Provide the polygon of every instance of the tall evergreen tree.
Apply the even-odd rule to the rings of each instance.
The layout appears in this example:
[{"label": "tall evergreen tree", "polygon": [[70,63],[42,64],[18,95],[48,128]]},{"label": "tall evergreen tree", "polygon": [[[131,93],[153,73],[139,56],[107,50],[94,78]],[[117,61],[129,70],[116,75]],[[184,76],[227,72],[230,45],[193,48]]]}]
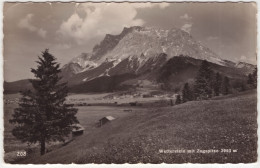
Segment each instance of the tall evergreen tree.
[{"label": "tall evergreen tree", "polygon": [[244,83],[241,83],[240,86],[240,90],[238,91],[242,92],[246,90],[246,87]]},{"label": "tall evergreen tree", "polygon": [[179,95],[177,95],[176,99],[175,104],[181,104],[181,96]]},{"label": "tall evergreen tree", "polygon": [[252,74],[250,74],[252,73],[248,74],[247,84],[251,85],[254,89],[255,88],[257,87],[257,68],[255,68]]},{"label": "tall evergreen tree", "polygon": [[192,88],[190,88],[188,83],[185,83],[185,84],[182,91],[183,102],[192,101],[193,99],[193,93],[191,89]]},{"label": "tall evergreen tree", "polygon": [[173,101],[174,100],[170,99],[170,105],[173,106],[174,104],[173,105]]},{"label": "tall evergreen tree", "polygon": [[218,71],[215,76],[215,78],[213,86],[214,90],[214,94],[215,96],[219,96],[219,95],[221,91],[222,77],[219,73]]},{"label": "tall evergreen tree", "polygon": [[35,61],[39,64],[36,69],[31,69],[31,71],[34,75],[36,79],[30,80],[34,90],[30,91],[26,91],[22,93],[22,97],[19,103],[19,107],[14,110],[13,118],[9,122],[15,124],[15,126],[12,132],[15,137],[24,142],[35,143],[39,142],[41,146],[40,151],[41,155],[45,154],[45,143],[52,141],[64,141],[64,137],[68,136],[72,129],[72,124],[79,122],[76,117],[77,109],[73,108],[73,105],[65,104],[65,99],[68,93],[67,84],[59,82],[61,78],[59,74],[61,70],[58,63],[55,61],[55,57],[50,54],[46,49],[42,54],[38,61]]},{"label": "tall evergreen tree", "polygon": [[253,80],[253,84],[254,88],[257,88],[257,68],[255,68],[252,75]]},{"label": "tall evergreen tree", "polygon": [[222,83],[222,94],[225,95],[229,94],[230,92],[230,87],[229,78],[226,76],[225,76]]},{"label": "tall evergreen tree", "polygon": [[204,60],[201,65],[195,80],[194,90],[194,94],[196,98],[203,99],[205,99],[211,97],[212,93],[212,76],[213,72],[210,67],[209,63],[205,60]]},{"label": "tall evergreen tree", "polygon": [[247,82],[249,85],[253,85],[254,82],[252,74],[250,74],[252,73],[248,74],[248,78]]}]

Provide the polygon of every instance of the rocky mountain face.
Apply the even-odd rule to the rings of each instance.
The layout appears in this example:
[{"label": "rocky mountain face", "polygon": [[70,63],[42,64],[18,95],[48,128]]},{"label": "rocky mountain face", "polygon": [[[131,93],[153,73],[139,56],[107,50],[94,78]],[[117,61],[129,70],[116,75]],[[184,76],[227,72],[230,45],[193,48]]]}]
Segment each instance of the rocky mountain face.
[{"label": "rocky mountain face", "polygon": [[93,48],[91,59],[92,60],[98,61],[100,59],[106,54],[110,51],[112,51],[125,36],[130,33],[141,28],[136,26],[134,27],[126,28],[126,26],[123,30],[119,35],[115,35],[107,34],[103,40]]},{"label": "rocky mountain face", "polygon": [[81,82],[85,82],[94,79],[95,77],[115,75],[126,73],[131,73],[138,74],[143,73],[152,69],[157,68],[171,58],[175,56],[183,55],[187,55],[193,58],[205,60],[221,65],[225,65],[225,61],[221,60],[215,53],[192,38],[190,34],[177,28],[173,28],[169,30],[157,28],[133,26],[135,27],[126,28],[118,35],[113,35],[107,34],[103,40],[99,44],[94,47],[92,53],[83,53],[79,56],[72,59],[73,60],[63,67],[63,72],[64,79],[68,79],[72,77],[77,79],[81,78]]},{"label": "rocky mountain face", "polygon": [[[193,39],[191,35],[186,32],[179,29],[174,28],[169,30],[155,28],[145,27],[134,27],[131,31],[124,36],[113,49],[108,52],[101,57],[100,57],[98,61],[102,61],[105,59],[119,59],[123,60],[131,56],[135,56],[139,57],[143,56],[143,58],[138,58],[141,60],[145,60],[163,53],[167,54],[168,58],[169,59],[175,56],[182,55],[188,55],[194,58],[199,59],[205,59],[211,62],[222,64],[222,60],[217,57],[217,55],[201,44]],[[95,57],[94,55],[91,57]]]},{"label": "rocky mountain face", "polygon": [[[76,87],[86,90],[85,87],[92,88],[89,83],[95,84],[95,86],[99,86],[98,81],[101,79],[109,81],[117,79],[115,76],[124,76],[125,81],[129,76],[141,79],[148,79],[156,82],[160,82],[167,79],[168,82],[174,83],[178,83],[185,80],[191,80],[196,74],[201,60],[206,60],[213,64],[218,71],[224,73],[223,70],[229,71],[227,73],[236,78],[242,78],[238,73],[243,73],[243,79],[249,73],[253,71],[254,65],[240,63],[238,64],[232,62],[232,61],[220,59],[216,54],[196,40],[188,33],[176,28],[169,29],[171,30],[156,28],[135,26],[128,28],[124,28],[122,32],[118,35],[113,35],[107,34],[101,42],[93,48],[92,53],[84,53],[74,59],[63,68],[65,79],[67,79],[70,87]],[[127,74],[134,74],[132,75],[125,75]]]},{"label": "rocky mountain face", "polygon": [[115,86],[119,86],[119,83],[127,83],[127,80],[139,79],[152,81],[156,83],[164,81],[178,84],[178,83],[193,79],[199,67],[201,60],[206,60],[211,63],[215,70],[221,72],[228,74],[232,77],[237,78],[244,78],[249,73],[251,73],[256,66],[241,62],[237,64],[228,60],[222,60],[213,52],[211,50],[195,40],[189,33],[176,28],[168,29],[135,26],[128,28],[124,28],[122,32],[118,35],[113,35],[107,34],[103,40],[99,44],[94,47],[91,53],[83,53],[73,59],[67,64],[63,66],[61,76],[63,76],[63,81],[67,81],[72,91],[83,92],[91,91],[91,88],[98,91],[100,87],[102,91],[109,90],[116,90]]}]

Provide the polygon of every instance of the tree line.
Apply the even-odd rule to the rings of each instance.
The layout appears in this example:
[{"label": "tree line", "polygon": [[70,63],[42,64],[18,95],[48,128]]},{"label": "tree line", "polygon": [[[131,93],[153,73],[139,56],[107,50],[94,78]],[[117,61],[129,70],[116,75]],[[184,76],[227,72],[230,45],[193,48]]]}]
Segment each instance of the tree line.
[{"label": "tree line", "polygon": [[[205,60],[201,63],[197,76],[195,77],[195,81],[193,85],[189,84],[190,83],[185,83],[181,92],[181,94],[177,95],[175,104],[185,103],[186,102],[194,100],[202,100],[210,98],[215,96],[226,95],[227,95],[231,93],[232,87],[230,83],[230,79],[229,77],[219,73],[220,72],[214,72],[211,68],[209,63]],[[247,84],[248,84],[250,88],[256,88],[257,86],[257,68],[255,68],[253,73],[248,75],[248,79]],[[244,91],[245,89],[244,83],[239,82],[240,91]]]},{"label": "tree line", "polygon": [[249,72],[247,83],[249,85],[253,88],[257,88],[257,68],[255,68],[252,74],[250,73]]}]

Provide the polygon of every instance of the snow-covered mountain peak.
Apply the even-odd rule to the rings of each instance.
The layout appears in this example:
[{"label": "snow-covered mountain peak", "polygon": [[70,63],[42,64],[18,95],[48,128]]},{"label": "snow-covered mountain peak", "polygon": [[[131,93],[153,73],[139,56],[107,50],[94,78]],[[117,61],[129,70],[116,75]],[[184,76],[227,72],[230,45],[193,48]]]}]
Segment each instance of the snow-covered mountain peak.
[{"label": "snow-covered mountain peak", "polygon": [[187,55],[194,58],[199,59],[204,59],[210,61],[214,61],[214,63],[221,64],[220,60],[217,55],[197,41],[188,33],[182,30],[175,28],[170,29],[166,29],[151,27],[133,27],[128,29],[124,29],[123,32],[127,30],[128,34],[124,34],[114,47],[114,48],[108,51],[102,56],[99,59],[99,61],[103,62],[106,58],[121,59],[125,59],[130,56],[135,55],[140,56],[143,52],[143,55],[147,58],[153,57],[161,53],[165,53],[168,55],[168,59],[175,56],[182,55]]},{"label": "snow-covered mountain peak", "polygon": [[[221,59],[213,52],[211,50],[195,40],[189,33],[177,28],[166,29],[153,27],[148,27],[134,26],[129,28],[125,27],[120,34],[116,35],[107,34],[102,41],[93,48],[92,53],[83,53],[77,57],[73,58],[68,67],[73,70],[73,74],[92,70],[97,68],[98,76],[103,75],[110,75],[125,72],[137,73],[146,71],[152,67],[155,68],[173,57],[183,55],[197,59],[204,60],[221,65],[226,65],[225,61]],[[88,79],[92,79],[93,77]]]}]

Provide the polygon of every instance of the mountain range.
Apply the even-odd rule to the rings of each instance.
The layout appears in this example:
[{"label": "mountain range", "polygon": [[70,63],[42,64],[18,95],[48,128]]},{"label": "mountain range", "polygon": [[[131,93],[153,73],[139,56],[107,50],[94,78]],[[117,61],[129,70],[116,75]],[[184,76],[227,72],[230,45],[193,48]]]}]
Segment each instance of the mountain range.
[{"label": "mountain range", "polygon": [[[137,87],[136,83],[143,81],[148,81],[158,86],[162,83],[167,83],[173,85],[179,85],[185,82],[193,80],[197,72],[202,60],[206,60],[211,63],[213,70],[224,74],[235,80],[236,79],[245,80],[247,75],[257,66],[242,62],[237,63],[227,60],[222,60],[219,56],[199,42],[194,39],[190,34],[178,28],[166,29],[147,27],[134,26],[129,28],[124,28],[120,34],[116,35],[107,34],[103,40],[93,48],[92,53],[83,53],[73,59],[62,67],[62,81],[67,81],[71,92],[83,93],[86,92],[106,92]],[[28,80],[11,82],[4,82],[4,87],[5,93],[13,93],[29,87]],[[18,83],[20,87],[15,87]]]}]

